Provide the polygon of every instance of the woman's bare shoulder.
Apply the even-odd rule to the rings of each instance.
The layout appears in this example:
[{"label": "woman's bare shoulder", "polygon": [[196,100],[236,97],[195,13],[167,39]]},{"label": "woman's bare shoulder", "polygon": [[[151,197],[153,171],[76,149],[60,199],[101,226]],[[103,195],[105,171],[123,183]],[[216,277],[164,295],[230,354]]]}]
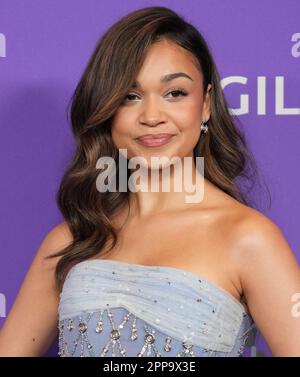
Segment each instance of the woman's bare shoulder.
[{"label": "woman's bare shoulder", "polygon": [[244,295],[251,314],[271,349],[274,356],[299,356],[299,338],[294,334],[299,334],[299,323],[291,314],[293,297],[300,289],[300,269],[299,264],[281,228],[267,216],[255,209],[244,206],[238,206],[235,226],[231,234],[231,260],[234,261]]},{"label": "woman's bare shoulder", "polygon": [[66,222],[61,222],[49,230],[44,239],[44,243],[45,243],[50,247],[45,248],[45,252],[51,252],[52,249],[60,249],[63,247],[67,246],[73,239],[72,233],[69,226]]},{"label": "woman's bare shoulder", "polygon": [[232,214],[234,219],[235,219],[234,224],[235,226],[232,230],[232,234],[234,245],[242,247],[250,247],[255,245],[258,246],[265,242],[273,242],[281,238],[281,241],[284,237],[283,234],[279,226],[275,222],[258,210],[256,209],[240,203],[237,203],[233,208]]},{"label": "woman's bare shoulder", "polygon": [[3,326],[0,333],[0,356],[40,356],[45,353],[57,334],[59,291],[57,288],[55,278],[55,267],[60,257],[48,258],[47,257],[58,252],[69,244],[72,240],[72,236],[69,228],[66,223],[60,223],[48,231],[38,249],[16,297],[15,301]]}]

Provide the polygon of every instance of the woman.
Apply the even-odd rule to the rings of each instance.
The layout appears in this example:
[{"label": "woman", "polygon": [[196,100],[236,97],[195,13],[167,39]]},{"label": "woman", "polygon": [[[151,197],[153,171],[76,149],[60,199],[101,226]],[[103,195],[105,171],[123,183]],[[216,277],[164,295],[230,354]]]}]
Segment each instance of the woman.
[{"label": "woman", "polygon": [[[299,266],[280,229],[251,205],[241,187],[247,180],[247,163],[252,160],[244,139],[231,117],[220,84],[220,77],[206,42],[197,30],[173,11],[164,7],[149,7],[131,13],[112,26],[97,45],[72,98],[71,119],[77,146],[75,155],[63,178],[57,197],[58,204],[65,220],[47,234],[30,268],[0,335],[0,355],[43,356],[59,332],[59,356],[241,356],[248,337],[257,327],[265,338],[274,356],[300,356],[300,322],[292,310],[292,296],[300,290]],[[190,178],[204,189],[204,196],[199,201],[186,201],[190,192],[184,184],[180,191],[172,188],[167,192],[161,190],[120,190],[120,183],[135,178],[138,168],[128,164],[136,156],[143,173],[132,186],[148,188],[154,183],[163,183],[165,178],[151,175],[153,171],[161,173],[171,167],[170,160],[175,157],[192,161]],[[117,190],[100,191],[96,183],[100,176],[97,162],[102,157],[112,157],[116,164]],[[175,168],[170,173],[169,183],[185,181]],[[159,167],[151,159],[163,156],[167,158],[166,163]],[[125,150],[128,167],[121,167],[119,160]],[[204,158],[203,175],[198,169],[198,157]],[[182,173],[188,173],[188,167],[183,164]]]}]

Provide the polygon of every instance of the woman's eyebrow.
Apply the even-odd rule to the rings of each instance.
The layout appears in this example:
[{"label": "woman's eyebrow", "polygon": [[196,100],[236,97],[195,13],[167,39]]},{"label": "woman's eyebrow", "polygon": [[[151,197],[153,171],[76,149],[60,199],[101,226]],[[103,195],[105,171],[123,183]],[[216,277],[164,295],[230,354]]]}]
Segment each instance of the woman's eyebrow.
[{"label": "woman's eyebrow", "polygon": [[[165,83],[175,79],[179,77],[182,77],[187,78],[193,81],[193,79],[187,74],[183,72],[175,72],[177,73],[166,74],[168,75],[161,76],[160,81],[161,83]],[[137,81],[136,80],[133,84],[132,88],[141,88],[141,86],[139,82]]]}]

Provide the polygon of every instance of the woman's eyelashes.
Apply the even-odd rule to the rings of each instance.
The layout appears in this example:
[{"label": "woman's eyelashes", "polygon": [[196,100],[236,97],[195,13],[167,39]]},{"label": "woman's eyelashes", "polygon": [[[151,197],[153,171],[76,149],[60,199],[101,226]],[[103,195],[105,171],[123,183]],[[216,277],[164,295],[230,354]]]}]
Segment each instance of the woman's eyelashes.
[{"label": "woman's eyelashes", "polygon": [[[167,95],[171,94],[175,95],[174,94],[176,95],[169,98],[175,99],[182,96],[183,97],[188,95],[188,93],[184,90],[180,88],[176,89],[174,89],[168,92]],[[133,102],[131,101],[135,98],[132,97],[138,97],[138,95],[134,93],[129,93],[125,98],[124,102]],[[131,100],[128,98],[131,97]]]}]

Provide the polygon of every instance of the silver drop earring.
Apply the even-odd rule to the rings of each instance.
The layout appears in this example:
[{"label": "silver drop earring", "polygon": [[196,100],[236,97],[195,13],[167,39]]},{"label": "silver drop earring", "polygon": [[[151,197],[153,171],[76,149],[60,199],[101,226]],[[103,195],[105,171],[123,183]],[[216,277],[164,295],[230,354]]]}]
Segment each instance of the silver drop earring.
[{"label": "silver drop earring", "polygon": [[207,123],[206,125],[204,120],[202,120],[201,123],[201,130],[206,134],[208,132],[208,128]]}]

